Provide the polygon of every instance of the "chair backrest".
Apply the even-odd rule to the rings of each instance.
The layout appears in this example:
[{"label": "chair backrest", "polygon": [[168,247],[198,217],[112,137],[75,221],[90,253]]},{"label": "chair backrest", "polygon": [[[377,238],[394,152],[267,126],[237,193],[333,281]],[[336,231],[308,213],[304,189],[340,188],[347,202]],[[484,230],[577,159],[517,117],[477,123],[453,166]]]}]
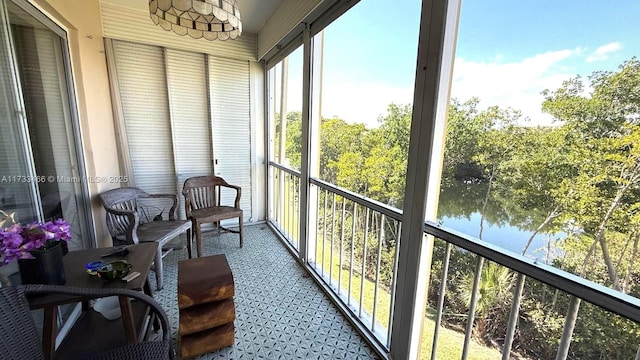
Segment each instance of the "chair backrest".
[{"label": "chair backrest", "polygon": [[[141,360],[158,360],[175,359],[175,354],[171,338],[171,327],[164,309],[151,297],[139,291],[121,288],[85,288],[65,286],[36,284],[18,287],[15,291],[19,296],[15,296],[24,306],[19,310],[26,311],[28,318],[24,323],[30,323],[34,331],[38,335],[24,295],[63,294],[67,295],[80,296],[85,299],[94,299],[117,295],[123,295],[144,303],[156,317],[159,322],[162,333],[159,340],[143,341],[115,348],[102,353],[89,355],[88,360],[118,360],[122,359]],[[41,336],[36,336],[37,346],[35,340],[29,340],[29,345],[24,345],[24,342],[13,343],[13,352],[19,352],[20,357],[14,359],[44,359],[44,354],[39,358],[38,353],[42,353],[42,347],[39,341]],[[0,298],[1,302],[0,307],[0,312],[4,312],[5,307],[4,298]],[[4,341],[0,354],[0,359],[5,360]],[[0,326],[4,326],[5,319],[1,318],[2,322]],[[9,334],[3,329],[3,337]],[[34,353],[33,357],[28,353],[32,351]],[[6,291],[11,295],[11,290]],[[0,291],[5,292],[4,287]],[[6,359],[13,359],[11,356]]]},{"label": "chair backrest", "polygon": [[[120,210],[131,210],[137,212],[138,210],[138,199],[147,194],[143,191],[134,187],[124,187],[110,190],[103,192],[99,196],[105,209]],[[131,225],[129,219],[124,216],[114,214],[107,212],[106,217],[106,221],[107,227],[111,236],[114,237],[125,233],[127,228]]]},{"label": "chair backrest", "polygon": [[187,207],[187,211],[201,209],[211,207],[220,206],[221,186],[230,186],[223,178],[216,176],[199,176],[187,179],[184,184],[182,193],[185,197],[185,206]]},{"label": "chair backrest", "polygon": [[38,332],[30,312],[23,287],[4,287],[0,289],[0,335],[0,359],[4,360],[41,359],[45,359],[41,341],[42,336]]}]

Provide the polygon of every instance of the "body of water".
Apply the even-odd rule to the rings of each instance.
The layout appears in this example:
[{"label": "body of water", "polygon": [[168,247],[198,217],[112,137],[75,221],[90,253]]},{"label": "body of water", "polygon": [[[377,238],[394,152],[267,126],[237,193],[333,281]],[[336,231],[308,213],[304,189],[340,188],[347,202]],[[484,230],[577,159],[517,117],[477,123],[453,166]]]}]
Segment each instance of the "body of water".
[{"label": "body of water", "polygon": [[[522,251],[531,234],[530,232],[523,231],[514,226],[508,225],[498,225],[489,223],[485,218],[483,229],[482,240],[489,243],[496,245],[515,253],[520,254]],[[477,212],[473,212],[468,218],[462,217],[458,218],[445,216],[440,219],[442,225],[474,237],[478,238],[480,226],[481,214]],[[549,234],[539,233],[533,240],[526,253],[527,257],[537,258],[541,260],[545,260],[545,249],[548,243],[549,238]]]},{"label": "body of water", "polygon": [[[488,206],[483,205],[487,184],[468,184],[460,182],[441,189],[438,217],[438,221],[444,226],[466,234],[479,239],[480,225],[482,216],[480,210],[484,208],[485,214],[481,240],[499,246],[516,254],[520,254],[524,248],[533,231],[526,229],[522,229],[510,223],[509,216],[501,206],[490,200]],[[551,253],[549,258],[554,258],[553,254],[559,251],[553,246],[554,242],[564,237],[564,233],[550,234],[542,232],[536,235],[525,255],[543,261],[547,260],[547,250]]]}]

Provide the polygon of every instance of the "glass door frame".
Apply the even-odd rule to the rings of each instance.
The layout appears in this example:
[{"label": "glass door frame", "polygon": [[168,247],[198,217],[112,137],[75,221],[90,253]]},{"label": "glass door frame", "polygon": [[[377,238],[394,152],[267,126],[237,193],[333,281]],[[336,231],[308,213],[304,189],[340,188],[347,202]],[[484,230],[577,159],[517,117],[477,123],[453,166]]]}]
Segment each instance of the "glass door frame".
[{"label": "glass door frame", "polygon": [[[73,138],[73,144],[76,155],[77,172],[80,179],[87,179],[87,173],[83,148],[83,141],[78,114],[78,108],[71,64],[67,32],[55,22],[26,0],[0,0],[5,3],[1,7],[2,15],[6,21],[8,48],[13,84],[15,88],[14,95],[16,104],[19,108],[19,125],[21,129],[27,158],[29,162],[29,171],[36,175],[28,132],[27,122],[22,89],[19,75],[17,71],[16,54],[11,38],[9,24],[9,15],[5,4],[11,2],[23,10],[55,34],[60,36],[63,67],[66,89],[63,99],[68,100],[70,121]],[[94,228],[90,194],[87,181],[79,181],[80,197],[77,202],[78,212],[78,220],[82,229],[83,236],[82,243],[83,248],[93,248],[97,246]],[[39,220],[43,221],[42,207],[37,187],[34,183],[34,204]]]},{"label": "glass door frame", "polygon": [[[26,112],[22,95],[22,88],[17,67],[15,55],[16,51],[13,45],[10,26],[9,13],[6,5],[6,1],[0,0],[0,16],[2,17],[0,35],[4,38],[0,44],[4,42],[9,77],[7,87],[7,93],[9,104],[15,106],[15,116],[9,119],[10,122],[15,121],[14,128],[18,133],[19,137],[18,141],[22,148],[17,150],[24,157],[18,161],[24,161],[25,172],[25,176],[33,180],[36,175],[35,167],[30,139],[28,135],[28,127],[26,117]],[[24,182],[29,185],[30,193],[30,199],[32,203],[32,211],[39,220],[43,218],[41,201],[38,188],[35,182]]]}]

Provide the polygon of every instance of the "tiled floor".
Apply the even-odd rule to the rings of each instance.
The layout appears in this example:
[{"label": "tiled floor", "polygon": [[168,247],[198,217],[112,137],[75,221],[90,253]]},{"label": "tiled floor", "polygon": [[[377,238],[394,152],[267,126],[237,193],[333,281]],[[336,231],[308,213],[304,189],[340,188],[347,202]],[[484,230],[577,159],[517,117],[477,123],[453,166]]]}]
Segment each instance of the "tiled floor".
[{"label": "tiled floor", "polygon": [[[235,334],[235,344],[231,347],[197,357],[200,359],[378,359],[375,354],[311,279],[305,276],[304,271],[266,225],[245,226],[244,247],[240,248],[237,234],[225,234],[218,236],[205,236],[203,256],[225,253],[233,273],[236,291],[234,299],[236,307]],[[154,292],[154,298],[162,304],[172,325],[173,338],[177,337],[178,319],[177,296],[177,261],[187,258],[186,251],[176,251],[165,258],[164,290]]]}]

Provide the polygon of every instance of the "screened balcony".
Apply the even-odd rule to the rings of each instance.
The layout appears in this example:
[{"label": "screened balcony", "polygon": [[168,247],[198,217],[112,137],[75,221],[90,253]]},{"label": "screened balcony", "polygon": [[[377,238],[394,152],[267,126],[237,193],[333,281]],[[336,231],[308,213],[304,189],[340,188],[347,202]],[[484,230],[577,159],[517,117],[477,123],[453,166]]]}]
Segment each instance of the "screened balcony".
[{"label": "screened balcony", "polygon": [[[209,253],[225,252],[237,262],[254,257],[262,266],[254,271],[239,270],[238,299],[247,302],[238,311],[259,307],[265,312],[240,319],[235,347],[212,354],[213,358],[377,357],[400,359],[433,358],[506,358],[519,356],[537,337],[552,345],[550,351],[528,357],[565,359],[583,351],[571,340],[588,338],[600,329],[581,326],[581,319],[596,318],[617,326],[618,333],[599,334],[616,353],[599,354],[606,359],[635,354],[640,340],[621,341],[638,333],[640,303],[637,298],[584,279],[565,271],[440,225],[435,219],[442,176],[442,160],[460,1],[409,1],[411,15],[404,18],[416,28],[394,38],[389,30],[377,39],[379,45],[359,48],[359,37],[368,36],[370,28],[345,28],[354,19],[369,17],[356,12],[374,1],[242,1],[246,30],[237,40],[211,42],[189,39],[160,29],[149,20],[146,1],[114,0],[71,2],[56,0],[0,0],[2,4],[33,4],[39,18],[49,18],[62,38],[61,65],[68,56],[67,73],[72,101],[61,111],[69,116],[65,134],[75,140],[79,166],[68,167],[78,176],[114,178],[116,182],[81,182],[76,185],[77,214],[83,233],[77,248],[110,245],[102,209],[95,200],[98,193],[119,186],[136,186],[152,192],[179,193],[186,177],[214,173],[243,188],[242,206],[251,242],[245,249],[229,247],[227,237],[207,239]],[[338,177],[325,176],[324,168],[337,172],[337,164],[321,162],[321,154],[328,152],[327,139],[340,138],[341,132],[321,134],[323,121],[341,123],[329,104],[349,101],[348,115],[356,117],[366,113],[372,125],[380,114],[378,93],[399,95],[392,100],[411,105],[393,108],[404,137],[402,153],[390,145],[370,167],[401,167],[407,171],[398,179],[378,176],[384,196],[386,182],[395,182],[396,202],[384,200],[336,185]],[[376,69],[373,77],[387,76],[410,79],[408,88],[380,89],[365,81],[354,86],[332,84],[324,80],[343,76],[342,67],[351,64],[354,74],[385,47],[395,58],[383,69]],[[281,299],[264,287],[272,282],[295,292],[289,283],[303,286],[306,295],[296,300],[321,306],[324,317],[317,322],[310,307],[284,308],[254,299],[241,289],[244,281],[255,291]],[[499,311],[488,311],[484,299],[500,287],[486,287],[484,279],[492,273],[507,279]],[[469,295],[464,304],[453,296],[458,279],[467,278]],[[344,56],[348,49],[331,42],[351,34],[352,46],[363,54]],[[173,292],[165,290],[155,293],[169,312],[174,311]],[[499,317],[506,327],[493,330],[491,339],[478,336]],[[300,339],[273,340],[261,328],[267,325],[277,337],[294,332]],[[407,38],[405,52],[391,50],[398,37]],[[12,27],[26,26],[23,15],[8,18]],[[370,144],[363,141],[351,144],[351,156]],[[533,332],[535,322],[548,322],[548,332]],[[26,121],[18,110],[10,119],[19,127]],[[12,150],[29,155],[27,140]],[[363,176],[355,165],[351,174],[354,183]],[[163,208],[150,208],[148,218],[164,213]],[[524,303],[537,312],[520,313]],[[327,337],[317,340],[315,324]],[[370,88],[369,96],[357,96]]]},{"label": "screened balcony", "polygon": [[[520,356],[518,337],[528,330],[531,319],[523,318],[520,313],[522,301],[527,301],[546,311],[566,315],[564,324],[556,324],[556,334],[535,334],[546,337],[555,336],[557,353],[546,353],[539,356],[565,358],[569,354],[574,331],[590,331],[574,328],[583,316],[601,316],[628,332],[640,325],[640,300],[546,264],[542,261],[511,252],[432,222],[424,222],[421,240],[431,245],[430,276],[422,287],[431,292],[421,333],[420,359],[446,358],[481,359]],[[347,316],[383,356],[393,346],[392,328],[402,326],[394,322],[394,300],[397,296],[398,257],[397,245],[403,231],[401,211],[317,179],[311,179],[310,184],[314,205],[309,209],[308,218],[313,220],[307,243],[309,255],[307,268],[315,280],[320,283],[333,301],[339,304]],[[269,169],[273,180],[272,216],[269,223],[279,234],[294,256],[300,256],[301,242],[298,236],[300,223],[295,221],[300,215],[300,173],[272,162]],[[483,304],[484,298],[501,289],[481,284],[480,280],[500,272],[509,278],[507,310],[497,315],[507,319],[508,328],[498,329],[504,336],[489,345],[472,336],[478,327],[489,326],[492,320],[478,310]],[[467,313],[455,314],[450,311],[451,299],[444,300],[458,290],[447,285],[449,278],[467,276],[473,280]],[[622,342],[618,353],[608,355],[618,358],[635,352],[639,345]],[[451,335],[452,323],[462,324],[456,329],[458,337]],[[449,317],[449,325],[444,325],[443,316]],[[392,274],[385,273],[384,268],[393,270]],[[571,348],[572,352],[580,352],[581,348]]]}]

